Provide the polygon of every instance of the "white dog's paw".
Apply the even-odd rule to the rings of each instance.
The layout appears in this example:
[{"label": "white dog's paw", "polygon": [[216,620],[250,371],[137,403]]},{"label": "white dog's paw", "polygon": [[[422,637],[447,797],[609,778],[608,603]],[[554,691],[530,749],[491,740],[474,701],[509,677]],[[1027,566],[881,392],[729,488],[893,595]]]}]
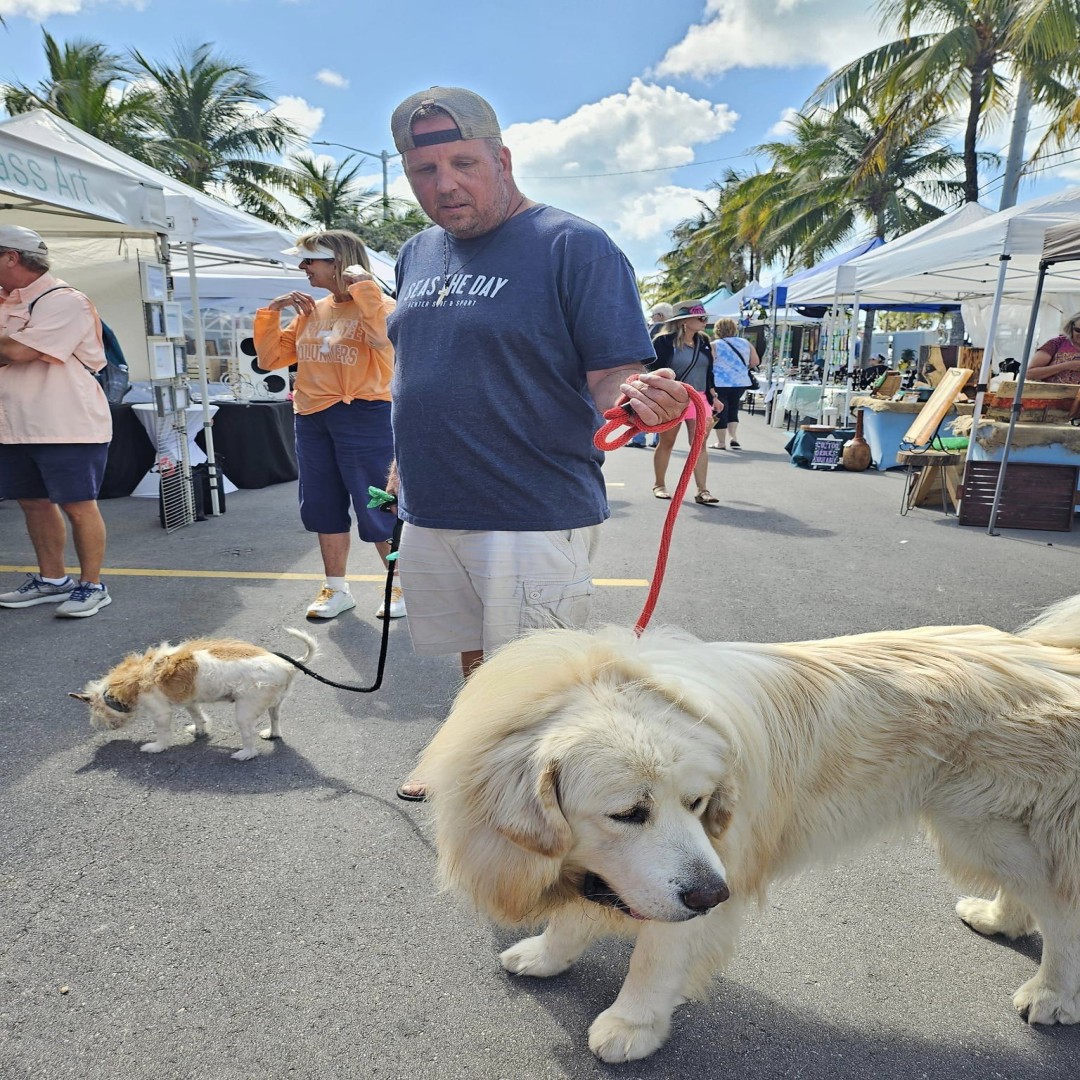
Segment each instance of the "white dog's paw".
[{"label": "white dog's paw", "polygon": [[272,728],[267,728],[260,731],[259,735],[261,739],[271,741],[277,741],[281,739],[280,734],[274,734]]},{"label": "white dog's paw", "polygon": [[196,738],[206,737],[207,731],[205,725],[200,725],[193,723],[186,725],[184,730]]},{"label": "white dog's paw", "polygon": [[1001,935],[1011,938],[1023,937],[1034,932],[1036,928],[1032,918],[1014,905],[1006,911],[998,899],[990,900],[974,897],[963,897],[957,903],[955,909],[958,916],[965,924],[978,933],[987,936]]},{"label": "white dog's paw", "polygon": [[638,1024],[616,1014],[613,1006],[600,1014],[589,1028],[589,1048],[597,1057],[608,1063],[618,1063],[644,1058],[655,1052],[667,1039],[670,1029],[670,1016],[659,1017],[650,1024]]},{"label": "white dog's paw", "polygon": [[230,755],[234,760],[241,761],[249,760],[258,756],[258,752],[255,750],[241,749]]},{"label": "white dog's paw", "polygon": [[541,978],[553,976],[566,970],[571,964],[572,960],[554,956],[547,947],[548,943],[545,935],[541,934],[521,941],[501,953],[499,958],[503,968],[510,973]]},{"label": "white dog's paw", "polygon": [[1015,991],[1013,1003],[1022,1018],[1032,1025],[1073,1024],[1080,1022],[1080,995],[1064,996],[1059,991],[1046,987],[1037,975]]},{"label": "white dog's paw", "polygon": [[139,749],[143,752],[150,753],[160,753],[168,749],[168,744],[163,742],[154,741],[142,745]]}]

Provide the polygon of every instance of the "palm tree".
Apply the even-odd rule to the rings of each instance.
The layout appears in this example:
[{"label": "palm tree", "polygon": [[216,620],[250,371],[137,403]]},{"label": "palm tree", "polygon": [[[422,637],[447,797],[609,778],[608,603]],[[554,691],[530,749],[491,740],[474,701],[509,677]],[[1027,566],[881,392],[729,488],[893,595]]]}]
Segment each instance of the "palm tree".
[{"label": "palm tree", "polygon": [[52,112],[99,139],[136,157],[141,156],[152,119],[153,96],[146,89],[131,85],[122,58],[112,52],[102,43],[79,39],[61,45],[47,31],[43,31],[44,49],[49,75],[35,87],[18,84],[4,86],[0,92],[0,99],[11,115],[39,108]]},{"label": "palm tree", "polygon": [[431,226],[432,222],[418,205],[402,200],[389,199],[386,216],[383,215],[383,201],[381,195],[366,208],[362,217],[357,218],[343,225],[358,234],[369,248],[396,256],[403,244],[413,235]]},{"label": "palm tree", "polygon": [[309,153],[294,155],[292,159],[293,177],[290,192],[299,200],[303,212],[300,217],[301,223],[324,229],[341,228],[343,222],[356,218],[375,203],[381,204],[381,196],[372,190],[361,190],[356,185],[355,180],[361,169],[362,159],[354,160],[351,154],[338,163],[320,162]]},{"label": "palm tree", "polygon": [[891,108],[850,106],[844,113],[820,109],[796,114],[791,123],[793,139],[762,144],[755,151],[771,159],[772,171],[787,179],[772,188],[763,239],[769,250],[790,250],[794,266],[809,266],[859,233],[884,239],[900,235],[941,215],[943,205],[959,202],[961,157],[944,142],[944,121],[918,116],[907,101],[898,101]]},{"label": "palm tree", "polygon": [[273,103],[261,80],[244,65],[214,52],[210,44],[202,44],[166,63],[154,63],[134,49],[131,54],[135,72],[150,85],[156,112],[156,134],[147,152],[156,167],[201,191],[226,191],[243,209],[276,224],[288,225],[289,213],[270,188],[288,189],[295,178],[287,167],[266,160],[268,156],[283,153],[299,135],[293,124],[265,107]]},{"label": "palm tree", "polygon": [[[828,77],[818,88],[812,101],[837,104],[840,111],[868,100],[889,101],[902,96],[910,99],[915,110],[943,115],[963,113],[964,201],[979,200],[978,138],[981,127],[1007,118],[1015,97],[1009,70],[1017,71],[1027,83],[1033,100],[1056,109],[1068,127],[1067,104],[1076,97],[1076,82],[1080,69],[1077,28],[1080,21],[1080,0],[880,0],[883,23],[892,21],[904,36],[861,56]],[[927,29],[925,33],[912,33],[916,24]]]}]

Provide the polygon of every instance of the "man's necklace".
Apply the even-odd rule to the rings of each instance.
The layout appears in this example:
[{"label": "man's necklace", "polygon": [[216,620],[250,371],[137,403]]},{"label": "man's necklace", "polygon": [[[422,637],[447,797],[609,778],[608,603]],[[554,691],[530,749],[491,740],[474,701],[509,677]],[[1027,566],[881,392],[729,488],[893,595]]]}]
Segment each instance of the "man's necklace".
[{"label": "man's necklace", "polygon": [[[451,291],[450,256],[449,233],[444,229],[443,244],[443,261],[442,284],[435,302],[435,306],[442,306]],[[523,195],[517,204],[496,228],[492,230],[486,243],[461,264],[454,272],[455,277],[461,274],[462,270],[487,250],[505,223],[517,214],[527,198]]]}]

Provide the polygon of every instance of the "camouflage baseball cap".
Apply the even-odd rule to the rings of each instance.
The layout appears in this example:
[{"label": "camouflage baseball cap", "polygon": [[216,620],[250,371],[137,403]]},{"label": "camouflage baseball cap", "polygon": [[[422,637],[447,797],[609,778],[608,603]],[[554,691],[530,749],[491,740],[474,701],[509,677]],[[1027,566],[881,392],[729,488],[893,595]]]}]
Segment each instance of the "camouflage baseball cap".
[{"label": "camouflage baseball cap", "polygon": [[[399,104],[393,113],[391,123],[393,137],[397,150],[402,153],[417,147],[452,141],[501,137],[501,131],[494,111],[488,102],[477,94],[464,88],[433,86],[427,90],[415,93]],[[423,106],[437,107],[447,113],[456,124],[456,128],[414,136],[410,128],[415,115]]]}]

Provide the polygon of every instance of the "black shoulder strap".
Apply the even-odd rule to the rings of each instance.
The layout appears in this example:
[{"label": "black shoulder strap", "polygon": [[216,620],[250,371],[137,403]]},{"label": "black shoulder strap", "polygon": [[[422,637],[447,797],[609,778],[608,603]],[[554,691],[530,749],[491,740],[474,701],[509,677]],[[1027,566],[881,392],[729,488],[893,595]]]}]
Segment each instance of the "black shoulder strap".
[{"label": "black shoulder strap", "polygon": [[[29,304],[27,310],[28,320],[35,306],[43,297],[53,292],[65,289],[75,291],[73,286],[66,285],[58,285],[44,291]],[[82,361],[78,355],[73,353],[72,355],[92,376],[97,377],[97,373]]]},{"label": "black shoulder strap", "polygon": [[45,296],[52,292],[67,289],[72,289],[73,287],[65,285],[58,285],[46,290],[33,300],[28,306],[27,312],[28,318],[32,313],[34,308],[39,301]]}]

